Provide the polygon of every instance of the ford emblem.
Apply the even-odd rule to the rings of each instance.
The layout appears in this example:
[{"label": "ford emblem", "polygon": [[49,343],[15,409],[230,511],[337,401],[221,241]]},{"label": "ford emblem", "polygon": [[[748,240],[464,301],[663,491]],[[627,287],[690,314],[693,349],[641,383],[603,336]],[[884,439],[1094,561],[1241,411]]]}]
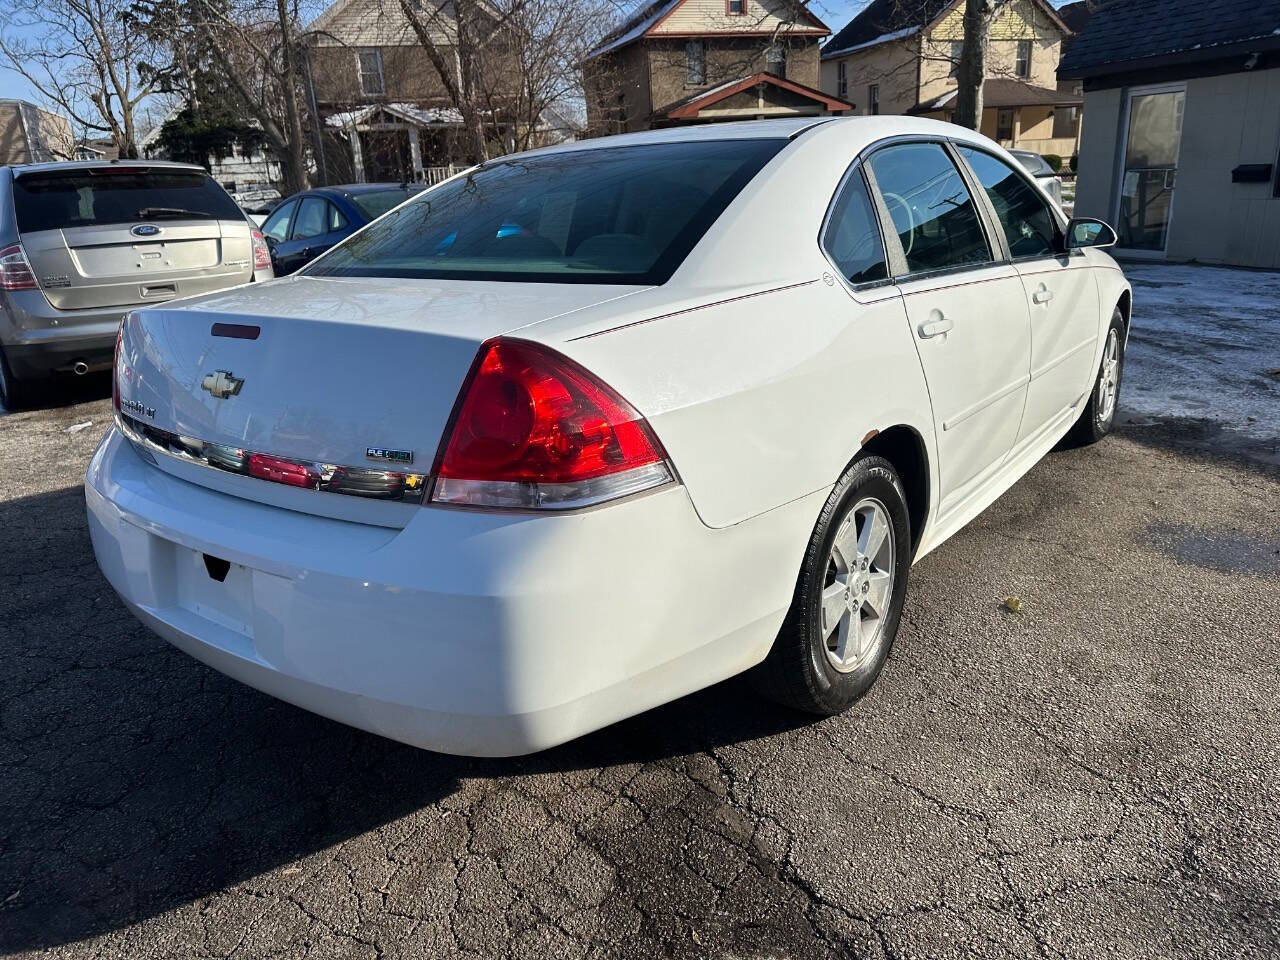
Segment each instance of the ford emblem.
[{"label": "ford emblem", "polygon": [[131,230],[132,234],[139,237],[153,237],[163,232],[159,226],[152,224],[140,224],[135,226]]}]

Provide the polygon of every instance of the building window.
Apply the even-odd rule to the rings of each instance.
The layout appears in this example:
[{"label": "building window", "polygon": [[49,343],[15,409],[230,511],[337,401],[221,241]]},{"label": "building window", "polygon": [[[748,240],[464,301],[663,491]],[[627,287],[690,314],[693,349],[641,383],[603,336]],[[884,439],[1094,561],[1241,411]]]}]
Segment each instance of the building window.
[{"label": "building window", "polygon": [[765,71],[780,78],[786,78],[786,58],[783,46],[775,43],[766,48],[765,55]]},{"label": "building window", "polygon": [[726,15],[746,15],[746,0],[726,0]]},{"label": "building window", "polygon": [[997,111],[997,134],[996,139],[999,141],[1013,141],[1014,113],[1013,109],[1003,108]]},{"label": "building window", "polygon": [[385,93],[385,89],[381,51],[376,49],[358,51],[358,63],[360,88],[363,94],[369,96],[379,96]]},{"label": "building window", "polygon": [[868,90],[868,102],[870,115],[878,115],[880,111],[880,89],[878,84],[870,84]]},{"label": "building window", "polygon": [[1032,48],[1032,42],[1028,40],[1017,40],[1015,64],[1015,77],[1026,79],[1030,77],[1030,72]]},{"label": "building window", "polygon": [[847,99],[848,91],[847,62],[842,60],[837,62],[837,96],[842,99]]},{"label": "building window", "polygon": [[687,60],[686,79],[686,85],[702,85],[706,83],[706,45],[704,41],[696,40],[691,40],[686,43],[686,56]]},{"label": "building window", "polygon": [[949,62],[950,60],[948,76],[953,78],[958,75],[960,61],[963,53],[963,47],[964,45],[962,40],[953,40],[950,43]]},{"label": "building window", "polygon": [[1078,113],[1078,107],[1056,107],[1053,114],[1053,138],[1058,139],[1074,139],[1077,133]]}]

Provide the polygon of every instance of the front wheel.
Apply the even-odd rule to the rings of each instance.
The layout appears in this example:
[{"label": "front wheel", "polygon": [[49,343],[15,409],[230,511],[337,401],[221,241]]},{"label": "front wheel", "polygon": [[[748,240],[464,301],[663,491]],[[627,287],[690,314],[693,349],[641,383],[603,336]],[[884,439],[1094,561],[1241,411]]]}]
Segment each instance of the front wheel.
[{"label": "front wheel", "polygon": [[1081,446],[1096,443],[1110,433],[1114,425],[1123,372],[1124,350],[1124,319],[1118,307],[1114,312],[1106,335],[1100,367],[1088,401],[1068,436],[1068,440],[1072,445]]},{"label": "front wheel", "polygon": [[758,689],[771,699],[808,712],[829,716],[844,711],[868,691],[882,670],[896,636],[911,563],[910,519],[904,489],[890,462],[871,455],[854,463],[833,489],[813,531],[787,618],[767,659],[753,670],[752,679]]}]

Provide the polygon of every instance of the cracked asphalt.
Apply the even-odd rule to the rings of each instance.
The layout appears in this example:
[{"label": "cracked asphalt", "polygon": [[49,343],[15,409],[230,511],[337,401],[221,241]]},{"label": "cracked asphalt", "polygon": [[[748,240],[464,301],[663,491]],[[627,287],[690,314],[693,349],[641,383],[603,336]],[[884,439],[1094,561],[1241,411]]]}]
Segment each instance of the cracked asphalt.
[{"label": "cracked asphalt", "polygon": [[[513,760],[456,759],[413,750],[308,714],[230,681],[164,644],[130,617],[96,570],[85,527],[81,475],[110,414],[105,382],[93,383],[69,406],[0,416],[0,954],[69,957],[873,957],[1264,957],[1280,953],[1280,472],[1216,446],[1214,430],[1188,422],[1127,425],[1098,447],[1053,453],[971,526],[915,567],[900,637],[880,684],[846,715],[820,723],[759,701],[742,681],[731,681],[545,754]],[[1011,593],[1023,601],[1018,615],[1000,607]]]}]

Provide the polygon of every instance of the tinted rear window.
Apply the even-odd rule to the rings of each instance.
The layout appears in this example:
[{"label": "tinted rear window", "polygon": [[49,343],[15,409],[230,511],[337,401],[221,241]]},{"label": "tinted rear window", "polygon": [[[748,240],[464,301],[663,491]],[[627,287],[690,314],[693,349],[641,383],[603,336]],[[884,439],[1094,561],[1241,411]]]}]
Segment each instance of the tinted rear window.
[{"label": "tinted rear window", "polygon": [[1040,156],[1035,154],[1019,153],[1012,154],[1019,162],[1025,170],[1034,175],[1051,174],[1053,173],[1052,167]]},{"label": "tinted rear window", "polygon": [[778,138],[645,144],[563,152],[498,161],[430,191],[382,218],[305,269],[309,275],[650,284],[665,282],[730,201],[787,141]]},{"label": "tinted rear window", "polygon": [[379,191],[371,191],[348,195],[349,199],[357,205],[371,220],[381,216],[394,207],[403,202],[416,191],[412,191],[405,189],[396,188]]},{"label": "tinted rear window", "polygon": [[97,171],[82,170],[24,175],[13,180],[13,192],[19,231],[23,233],[84,226],[192,219],[213,219],[244,220],[244,214],[225,191],[204,174],[194,172],[122,169]]}]

